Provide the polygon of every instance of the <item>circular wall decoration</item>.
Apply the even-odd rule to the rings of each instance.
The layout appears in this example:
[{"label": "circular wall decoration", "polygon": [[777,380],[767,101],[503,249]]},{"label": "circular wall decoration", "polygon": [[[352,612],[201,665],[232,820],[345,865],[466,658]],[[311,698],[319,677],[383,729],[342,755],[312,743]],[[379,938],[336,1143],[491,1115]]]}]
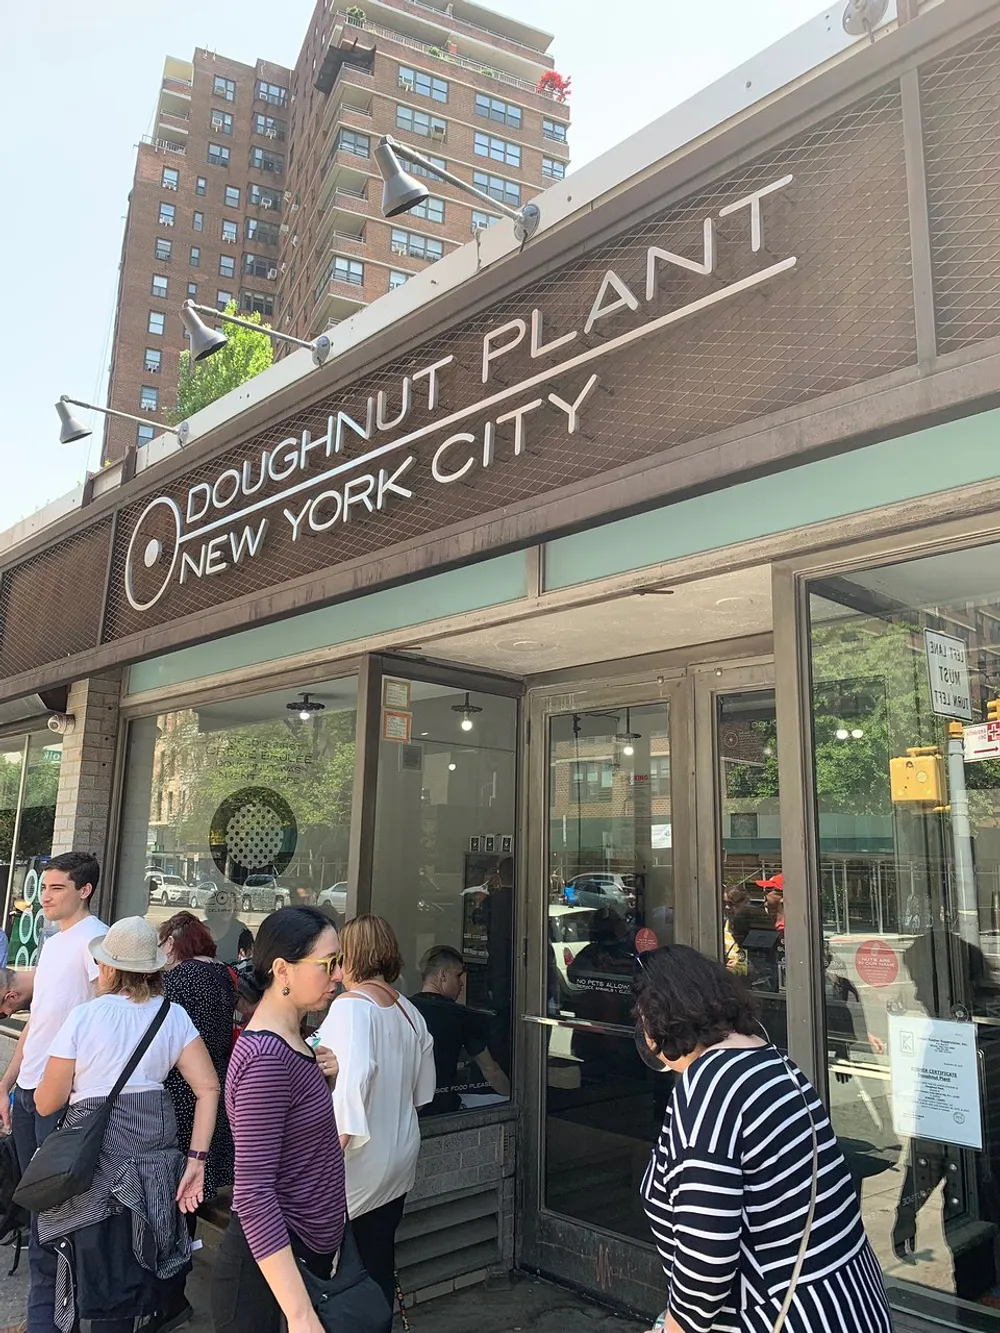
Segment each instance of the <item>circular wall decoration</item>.
[{"label": "circular wall decoration", "polygon": [[26,902],[34,905],[39,897],[39,877],[35,869],[30,869],[26,875],[23,890],[23,896]]},{"label": "circular wall decoration", "polygon": [[209,837],[211,853],[217,869],[232,883],[242,886],[249,876],[257,874],[280,874],[290,863],[297,844],[297,824],[290,806],[280,795],[267,788],[248,787],[235,792],[221,804],[212,819]]}]

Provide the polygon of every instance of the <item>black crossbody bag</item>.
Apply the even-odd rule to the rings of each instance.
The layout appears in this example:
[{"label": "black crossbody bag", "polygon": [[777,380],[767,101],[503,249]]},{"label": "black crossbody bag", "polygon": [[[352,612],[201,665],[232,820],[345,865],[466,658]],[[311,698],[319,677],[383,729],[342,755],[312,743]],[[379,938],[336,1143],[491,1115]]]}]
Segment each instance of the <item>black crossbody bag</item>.
[{"label": "black crossbody bag", "polygon": [[113,1106],[165,1019],[171,1003],[165,998],[103,1105],[73,1126],[61,1125],[48,1136],[35,1152],[22,1175],[14,1195],[14,1202],[34,1214],[57,1206],[88,1189],[92,1183]]}]

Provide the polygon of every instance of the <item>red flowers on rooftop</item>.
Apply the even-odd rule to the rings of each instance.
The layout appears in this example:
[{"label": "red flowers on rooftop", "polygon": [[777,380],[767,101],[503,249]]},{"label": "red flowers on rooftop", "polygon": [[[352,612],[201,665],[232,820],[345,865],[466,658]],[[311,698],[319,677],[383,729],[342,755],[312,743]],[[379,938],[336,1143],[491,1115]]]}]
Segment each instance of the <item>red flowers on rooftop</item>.
[{"label": "red flowers on rooftop", "polygon": [[571,84],[571,77],[562,75],[555,71],[546,71],[539,80],[537,87],[537,92],[550,94],[560,102],[565,102],[570,92]]}]

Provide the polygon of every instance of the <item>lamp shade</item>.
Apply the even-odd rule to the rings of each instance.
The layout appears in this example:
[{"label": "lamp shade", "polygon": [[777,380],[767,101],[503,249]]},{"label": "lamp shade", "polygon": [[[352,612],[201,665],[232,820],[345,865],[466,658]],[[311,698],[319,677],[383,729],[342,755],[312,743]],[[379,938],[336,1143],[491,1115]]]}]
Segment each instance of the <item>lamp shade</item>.
[{"label": "lamp shade", "polygon": [[63,444],[68,444],[90,436],[92,432],[75,418],[67,402],[60,398],[55,405],[61,424],[59,440]]},{"label": "lamp shade", "polygon": [[407,211],[428,198],[431,192],[404,170],[391,144],[383,139],[375,149],[374,155],[384,182],[382,202],[382,213],[385,218],[391,218]]},{"label": "lamp shade", "polygon": [[205,359],[226,346],[228,340],[224,334],[219,330],[208,327],[189,303],[185,303],[180,312],[180,318],[189,337],[192,360],[196,362]]}]

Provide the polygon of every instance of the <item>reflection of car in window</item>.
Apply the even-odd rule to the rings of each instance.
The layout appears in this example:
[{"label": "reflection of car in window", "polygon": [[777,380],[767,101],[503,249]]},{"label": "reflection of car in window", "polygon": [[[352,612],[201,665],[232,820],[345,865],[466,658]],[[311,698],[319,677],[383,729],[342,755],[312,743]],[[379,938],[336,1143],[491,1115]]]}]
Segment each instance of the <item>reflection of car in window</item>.
[{"label": "reflection of car in window", "polygon": [[254,874],[247,877],[240,889],[240,903],[243,911],[263,911],[268,912],[290,905],[290,894],[288,889],[282,886],[274,874]]},{"label": "reflection of car in window", "polygon": [[569,980],[568,970],[577,956],[590,941],[590,926],[596,910],[590,908],[579,908],[552,904],[549,909],[549,938],[556,970],[558,1001],[561,1006],[568,1007],[573,995],[580,988]]},{"label": "reflection of car in window", "polygon": [[566,902],[571,905],[582,907],[615,909],[624,918],[629,914],[631,907],[629,891],[621,874],[592,872],[576,876],[567,883],[565,891]]},{"label": "reflection of car in window", "polygon": [[348,886],[346,882],[339,882],[321,891],[318,898],[318,906],[330,906],[343,917],[346,913],[347,901],[347,890]]},{"label": "reflection of car in window", "polygon": [[196,894],[181,876],[158,871],[151,871],[146,873],[149,902],[164,905],[182,904],[188,906],[199,905],[191,900]]}]

